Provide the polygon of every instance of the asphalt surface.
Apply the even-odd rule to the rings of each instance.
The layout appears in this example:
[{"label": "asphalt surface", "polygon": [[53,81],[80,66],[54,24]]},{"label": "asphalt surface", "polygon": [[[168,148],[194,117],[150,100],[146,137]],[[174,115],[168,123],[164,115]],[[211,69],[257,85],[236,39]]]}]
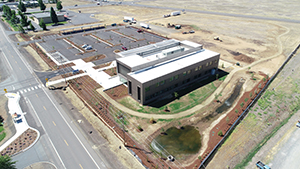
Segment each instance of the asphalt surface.
[{"label": "asphalt surface", "polygon": [[[28,119],[34,119],[34,123],[41,133],[41,137],[37,144],[35,145],[29,150],[13,157],[14,160],[18,160],[17,165],[18,168],[23,168],[30,163],[38,161],[50,161],[58,168],[68,168],[77,169],[86,168],[90,169],[99,168],[113,168],[109,162],[110,159],[103,160],[106,155],[94,151],[88,141],[80,131],[75,124],[75,122],[70,119],[65,110],[56,102],[54,97],[40,82],[32,69],[23,57],[5,34],[3,27],[1,25],[0,32],[1,39],[0,41],[1,51],[0,53],[2,66],[5,66],[6,79],[0,83],[0,94],[4,94],[3,88],[5,88],[10,92],[15,92],[22,91],[21,95],[24,99],[29,111],[25,117]],[[118,160],[114,159],[116,163]]]}]

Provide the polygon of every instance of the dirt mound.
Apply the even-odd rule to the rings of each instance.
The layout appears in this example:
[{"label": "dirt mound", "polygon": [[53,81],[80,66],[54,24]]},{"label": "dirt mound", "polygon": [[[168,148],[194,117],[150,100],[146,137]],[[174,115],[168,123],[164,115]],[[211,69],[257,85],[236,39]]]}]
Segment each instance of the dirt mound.
[{"label": "dirt mound", "polygon": [[230,50],[226,50],[233,55],[234,55],[234,58],[235,60],[247,63],[251,63],[255,61],[255,59],[239,52],[232,51]]}]

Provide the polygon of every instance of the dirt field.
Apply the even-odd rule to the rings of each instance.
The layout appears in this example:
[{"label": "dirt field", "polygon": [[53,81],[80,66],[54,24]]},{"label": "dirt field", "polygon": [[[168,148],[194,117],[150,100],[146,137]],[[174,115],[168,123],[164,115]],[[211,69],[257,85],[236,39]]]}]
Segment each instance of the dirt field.
[{"label": "dirt field", "polygon": [[[224,85],[224,89],[221,91],[222,95],[218,98],[223,101],[230,96],[237,79],[242,78],[246,79],[241,95],[245,92],[249,91],[256,85],[255,81],[250,80],[251,76],[247,71],[250,70],[256,72],[260,71],[271,76],[275,72],[295,46],[299,43],[300,26],[298,24],[230,17],[193,13],[189,12],[176,17],[162,18],[162,15],[172,12],[170,10],[121,6],[105,6],[105,7],[81,8],[82,13],[94,13],[96,18],[103,24],[120,23],[124,16],[133,16],[139,21],[151,24],[152,30],[169,37],[181,40],[190,40],[202,44],[205,48],[221,53],[221,58],[220,63],[224,62],[233,64],[223,69],[226,71],[234,73],[228,83]],[[239,134],[227,140],[225,145],[220,150],[214,159],[207,168],[216,168],[233,167],[242,160],[245,156],[258,142],[254,141],[248,141],[250,136],[262,138],[266,133],[274,128],[287,115],[283,113],[267,113],[272,111],[276,112],[277,108],[274,104],[273,107],[266,110],[261,110],[261,106],[253,113],[249,113],[245,120],[246,123],[240,125],[234,133]],[[168,1],[145,1],[139,2],[149,5],[165,6],[172,7],[223,12],[239,13],[247,15],[251,14],[270,17],[289,18],[298,18],[300,14],[294,12],[298,7],[299,3],[286,2],[282,1],[259,3],[250,3],[246,1],[213,1],[197,4],[196,1]],[[217,107],[218,103],[211,103],[205,108],[198,111],[192,116],[185,119],[176,120],[169,123],[168,121],[160,122],[154,125],[148,125],[144,129],[147,133],[150,136],[161,127],[182,124],[189,124],[196,125],[203,136],[202,142],[208,142],[208,137],[204,135],[210,132],[205,132],[207,128],[213,128],[214,124],[221,121],[225,116],[216,116],[210,119],[205,123],[201,123],[200,119]],[[168,23],[175,24],[180,24],[184,27],[180,30],[165,27]],[[133,118],[133,123],[140,124],[148,124],[149,120],[145,119]],[[183,31],[188,31],[195,30],[195,34],[182,34]],[[283,112],[289,110],[282,105],[278,109]],[[138,133],[133,129],[134,136],[145,135],[145,133]],[[214,40],[214,36],[219,36],[222,40],[222,42]],[[231,66],[237,62],[241,63],[241,67]],[[201,154],[204,151],[205,143],[204,146],[195,157]],[[189,160],[183,165],[188,165],[193,160]],[[261,128],[255,127],[259,125],[264,126]],[[260,4],[255,7],[254,4]],[[286,8],[282,8],[283,4]]]}]

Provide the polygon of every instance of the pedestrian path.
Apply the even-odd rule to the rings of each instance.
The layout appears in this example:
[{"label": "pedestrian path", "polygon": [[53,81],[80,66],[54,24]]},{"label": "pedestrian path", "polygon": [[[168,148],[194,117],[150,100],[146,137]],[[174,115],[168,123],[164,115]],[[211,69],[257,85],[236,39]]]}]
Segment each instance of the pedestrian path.
[{"label": "pedestrian path", "polygon": [[32,86],[34,87],[29,87],[25,89],[23,89],[18,91],[17,94],[20,93],[22,94],[25,93],[36,90],[36,89],[40,89],[42,87],[41,83],[40,85]]},{"label": "pedestrian path", "polygon": [[12,117],[12,118],[16,131],[15,135],[14,135],[2,145],[0,147],[0,151],[1,151],[8,146],[23,133],[29,128],[35,130],[38,134],[38,136],[36,140],[38,140],[39,134],[39,132],[35,129],[31,128],[28,124],[24,115],[26,114],[24,113],[23,113],[19,104],[20,96],[21,98],[20,94],[16,93],[6,93],[5,95],[8,99],[8,105],[9,113]]}]

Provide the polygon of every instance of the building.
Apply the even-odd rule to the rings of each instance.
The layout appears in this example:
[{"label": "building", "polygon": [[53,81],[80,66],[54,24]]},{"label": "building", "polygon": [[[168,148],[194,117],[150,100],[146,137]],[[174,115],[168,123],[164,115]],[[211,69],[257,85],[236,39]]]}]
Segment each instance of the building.
[{"label": "building", "polygon": [[220,54],[203,48],[202,45],[188,41],[180,41],[172,39],[171,40],[167,40],[154,44],[118,53],[119,58],[116,59],[117,63],[117,69],[120,80],[128,85],[128,93],[136,100],[142,104],[146,104],[155,100],[162,96],[175,91],[179,88],[196,80],[207,79],[210,75],[214,75],[217,71]]},{"label": "building", "polygon": [[[48,23],[52,23],[51,16],[50,18],[50,13],[48,12],[43,12],[45,13],[41,13],[35,14],[33,15],[34,19],[34,23],[35,21],[38,25],[40,21],[42,18],[46,24]],[[64,21],[65,21],[65,19],[64,14],[57,14],[57,17],[59,22]]]}]

